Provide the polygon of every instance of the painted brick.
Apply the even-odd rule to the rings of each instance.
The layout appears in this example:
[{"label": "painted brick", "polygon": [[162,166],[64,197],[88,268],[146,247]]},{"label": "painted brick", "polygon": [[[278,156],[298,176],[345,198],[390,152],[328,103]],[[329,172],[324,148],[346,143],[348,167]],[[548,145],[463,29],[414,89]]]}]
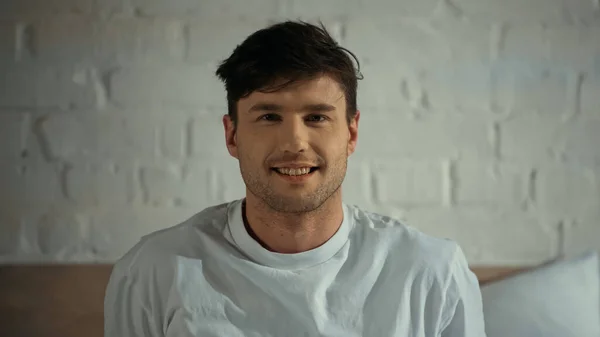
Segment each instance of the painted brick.
[{"label": "painted brick", "polygon": [[30,119],[29,115],[24,113],[0,113],[0,158],[5,159],[16,159],[22,156],[27,147],[27,140],[29,135]]},{"label": "painted brick", "polygon": [[17,27],[16,22],[8,20],[0,20],[0,62],[9,62],[15,60],[17,42],[16,38],[17,34]]},{"label": "painted brick", "polygon": [[450,209],[434,208],[416,208],[406,212],[406,223],[430,235],[443,238],[448,238],[459,242],[471,264],[492,263],[501,265],[522,264],[535,264],[543,262],[555,256],[558,250],[557,232],[551,224],[547,224],[533,215],[516,211],[506,211],[481,208],[454,208]]},{"label": "painted brick", "polygon": [[564,152],[564,156],[567,160],[578,163],[591,166],[600,165],[600,149],[598,146],[600,143],[600,120],[596,119],[589,120],[583,119],[579,119],[573,122],[565,124],[561,135],[563,140]]},{"label": "painted brick", "polygon": [[49,156],[49,152],[43,137],[40,132],[39,123],[44,117],[38,116],[34,113],[33,113],[27,118],[30,119],[25,122],[25,133],[22,138],[22,145],[18,160],[14,160],[13,163],[28,167],[44,166],[53,161],[52,157]]},{"label": "painted brick", "polygon": [[455,164],[455,194],[457,204],[467,206],[478,206],[511,208],[518,209],[523,206],[527,199],[529,186],[528,180],[530,176],[529,169],[516,164],[506,163],[497,163],[466,161],[461,161]]},{"label": "painted brick", "polygon": [[36,166],[22,166],[9,162],[2,162],[0,165],[0,177],[2,177],[2,181],[0,181],[0,199],[1,203],[10,208],[31,207],[36,207],[49,204],[53,202],[58,202],[63,199],[63,195],[60,184],[60,179],[61,166],[53,164],[48,164]]},{"label": "painted brick", "polygon": [[431,69],[427,74],[420,79],[421,86],[426,97],[427,105],[435,111],[456,111],[460,112],[471,111],[479,111],[479,114],[486,113],[489,109],[492,95],[491,93],[492,83],[491,74],[488,70],[488,66],[482,63],[465,62],[464,64]]},{"label": "painted brick", "polygon": [[243,198],[246,194],[246,187],[241,174],[238,160],[231,157],[227,159],[219,159],[212,168],[216,183],[213,196],[211,197],[219,203],[226,202]]},{"label": "painted brick", "polygon": [[[213,19],[195,20],[189,25],[189,53],[188,60],[193,63],[200,63],[200,64],[221,62],[231,55],[236,46],[242,43],[244,39],[254,32],[267,26],[267,20],[250,20],[211,18]],[[214,43],[217,38],[219,42]],[[214,34],[218,31],[218,36]]]},{"label": "painted brick", "polygon": [[377,163],[372,167],[374,183],[375,195],[376,201],[386,204],[398,204],[404,207],[441,205],[443,200],[443,182],[442,167],[440,162],[432,161],[409,161],[389,160],[384,163]]},{"label": "painted brick", "polygon": [[363,16],[368,15],[375,18],[388,18],[393,20],[399,17],[410,18],[427,18],[433,14],[438,5],[438,1],[432,0],[413,1],[405,0],[398,1],[392,0],[378,0],[376,3],[368,0],[359,0],[359,12],[355,12],[353,16]]},{"label": "painted brick", "polygon": [[181,16],[205,18],[226,17],[271,17],[279,14],[281,1],[275,0],[256,0],[242,3],[235,0],[209,1],[181,0],[173,0],[168,2],[161,0],[131,0],[136,12],[142,15],[151,16]]},{"label": "painted brick", "polygon": [[[292,18],[315,18],[348,17],[355,15],[359,13],[364,13],[365,8],[360,5],[360,0],[351,0],[347,1],[343,0],[329,0],[325,1],[313,0],[304,1],[298,0],[285,0],[281,2],[284,7],[283,11],[286,16]],[[366,9],[372,8],[374,6],[370,6]],[[318,7],[318,11],[314,10]]]},{"label": "painted brick", "polygon": [[38,17],[60,13],[91,13],[94,0],[57,0],[53,1],[39,0],[3,0],[0,4],[0,18],[5,17],[13,18],[16,17],[29,17],[34,16]]},{"label": "painted brick", "polygon": [[92,162],[101,162],[106,158],[110,158],[128,162],[135,160],[147,161],[156,158],[181,159],[186,157],[188,149],[188,116],[176,110],[160,111],[147,111],[143,113],[133,110],[121,111],[115,110],[107,113],[99,114],[83,111],[78,111],[72,114],[54,114],[45,119],[41,125],[43,139],[52,156],[67,159],[85,159]]},{"label": "painted brick", "polygon": [[427,17],[431,15],[436,7],[437,2],[433,0],[415,1],[404,1],[380,0],[376,2],[361,0],[351,0],[347,1],[339,0],[331,0],[323,1],[311,0],[307,1],[297,0],[286,0],[285,14],[290,17],[294,18],[298,17],[309,18],[322,17],[320,18],[358,17],[362,16],[382,18],[404,18]]},{"label": "painted brick", "polygon": [[185,47],[183,23],[171,19],[133,18],[115,17],[106,22],[94,21],[90,22],[90,17],[70,15],[46,19],[34,24],[34,33],[33,43],[36,54],[40,59],[55,62],[94,62],[107,65],[156,62],[167,61],[179,61],[183,59]]},{"label": "painted brick", "polygon": [[56,0],[52,1],[38,0],[3,0],[0,4],[0,19],[5,18],[17,18],[25,20],[32,20],[59,15],[71,14],[76,15],[87,15],[94,18],[125,14],[130,16],[133,12],[129,1],[117,0]]},{"label": "painted brick", "polygon": [[42,254],[50,256],[55,260],[68,260],[71,256],[79,254],[84,251],[91,251],[89,232],[89,224],[86,218],[83,214],[66,210],[61,211],[51,211],[47,212],[38,218],[35,223],[37,230],[37,246]]},{"label": "painted brick", "polygon": [[222,116],[210,115],[205,116],[200,116],[193,118],[189,125],[190,143],[190,148],[191,156],[196,157],[202,157],[207,155],[222,158],[229,158],[230,156],[226,146],[224,128],[222,122]]},{"label": "painted brick", "polygon": [[501,154],[508,158],[517,158],[523,160],[534,161],[551,158],[562,158],[572,162],[590,165],[595,165],[600,162],[600,153],[597,147],[591,144],[600,144],[598,137],[600,130],[600,125],[598,120],[579,119],[564,123],[559,120],[550,118],[530,115],[512,119],[501,125]]},{"label": "painted brick", "polygon": [[595,26],[564,25],[554,26],[546,26],[539,24],[529,25],[510,25],[504,29],[504,38],[500,40],[500,55],[509,64],[523,68],[535,66],[539,69],[545,69],[550,68],[557,72],[572,70],[578,70],[589,71],[593,69],[600,53],[600,43],[597,38],[600,33],[600,28]]},{"label": "painted brick", "polygon": [[362,73],[365,78],[359,84],[359,104],[363,106],[381,108],[396,106],[400,103],[419,108],[426,108],[430,105],[436,108],[485,108],[489,105],[490,97],[489,50],[491,28],[486,26],[473,26],[453,21],[438,21],[431,23],[417,20],[394,22],[352,18],[349,22],[346,31],[345,45],[356,54],[361,62]]},{"label": "painted brick", "polygon": [[212,193],[211,177],[208,166],[203,163],[193,163],[182,167],[174,164],[167,164],[159,166],[142,168],[140,175],[145,202],[149,205],[161,207],[162,206],[188,206],[197,207],[198,203],[203,204],[210,200]]},{"label": "painted brick", "polygon": [[68,60],[81,62],[94,53],[96,48],[93,39],[97,29],[95,21],[86,16],[71,14],[63,14],[63,15],[45,18],[33,23],[33,30],[32,43],[34,47],[36,56],[49,61],[60,61],[62,57]]},{"label": "painted brick", "polygon": [[371,207],[374,203],[374,194],[373,181],[368,161],[355,160],[352,156],[349,159],[345,178],[342,184],[342,198],[345,203],[362,207]]},{"label": "painted brick", "polygon": [[[345,19],[344,15],[325,15],[320,12],[313,12],[312,14],[304,15],[281,15],[270,17],[265,20],[260,18],[258,20],[255,18],[252,22],[261,22],[266,21],[267,25],[268,26],[289,20],[296,21],[304,21],[319,26],[323,25],[335,41],[342,45],[344,44],[344,40],[346,28]],[[241,42],[241,40],[237,43]]]},{"label": "painted brick", "polygon": [[102,165],[74,165],[68,168],[64,174],[66,182],[66,193],[68,198],[72,201],[83,206],[88,207],[94,206],[123,205],[131,203],[136,194],[136,186],[132,169],[128,167],[122,167],[112,164],[107,163]]},{"label": "painted brick", "polygon": [[291,18],[329,18],[352,17],[400,18],[414,18],[418,17],[422,18],[431,16],[438,2],[433,0],[413,1],[380,0],[376,2],[361,0],[329,0],[325,1],[311,0],[287,0],[285,3],[285,15]]},{"label": "painted brick", "polygon": [[460,156],[466,158],[492,158],[493,154],[490,138],[491,126],[483,119],[473,117],[430,115],[419,118],[413,118],[390,110],[386,115],[378,116],[370,116],[366,113],[361,117],[359,131],[359,140],[356,154],[357,158],[369,158],[380,155],[408,158],[444,158]]},{"label": "painted brick", "polygon": [[489,23],[483,23],[465,20],[449,17],[443,17],[432,20],[427,25],[423,25],[439,45],[449,51],[449,56],[454,65],[460,68],[468,68],[473,61],[477,64],[490,62],[490,53],[494,26]]},{"label": "painted brick", "polygon": [[123,16],[123,17],[132,16],[136,14],[132,5],[131,1],[127,0],[96,0],[92,2],[90,14],[92,17],[109,18]]},{"label": "painted brick", "polygon": [[600,251],[600,241],[597,239],[600,238],[600,207],[594,211],[587,213],[578,215],[573,224],[567,227],[565,235],[565,253],[568,255],[580,254],[592,250]]},{"label": "painted brick", "polygon": [[[150,107],[196,108],[200,106],[215,106],[221,108],[226,108],[226,95],[223,85],[214,74],[214,69],[206,67],[194,66],[187,67],[183,66],[171,66],[163,68],[147,67],[125,68],[112,76],[110,82],[110,97],[117,106]],[[158,77],[162,81],[156,81]]]},{"label": "painted brick", "polygon": [[[584,26],[586,25],[565,25],[567,26],[548,27],[545,33],[545,37],[547,44],[548,57],[554,67],[559,67],[569,69],[574,69],[590,71],[597,67],[600,54],[600,27],[596,25]],[[582,2],[580,0],[574,2]]]},{"label": "painted brick", "polygon": [[307,18],[303,20],[318,26],[322,24],[333,39],[339,44],[343,46],[346,32],[346,25],[344,19],[334,18]]},{"label": "painted brick", "polygon": [[19,248],[19,242],[21,237],[22,223],[18,213],[4,206],[0,206],[0,255],[18,254]]},{"label": "painted brick", "polygon": [[493,70],[492,99],[494,108],[499,111],[505,111],[523,114],[537,114],[562,115],[570,113],[572,109],[569,97],[570,73],[556,72],[541,68],[534,63],[519,64],[499,63]]},{"label": "painted brick", "polygon": [[527,162],[556,158],[560,152],[560,132],[562,124],[559,119],[546,116],[524,115],[512,118],[500,124],[500,145],[502,157],[509,159],[516,159]]},{"label": "painted brick", "polygon": [[452,52],[441,44],[442,40],[425,20],[373,20],[369,18],[353,18],[348,19],[346,33],[345,46],[358,56],[360,60],[366,60],[370,63],[378,63],[389,64],[399,68],[418,69],[425,69],[429,67],[443,65],[451,56]]},{"label": "painted brick", "polygon": [[158,117],[152,119],[156,121],[157,129],[157,151],[159,157],[174,160],[183,160],[188,156],[190,138],[189,135],[189,126],[192,119],[184,113],[177,113],[172,110],[168,112],[164,112]]},{"label": "painted brick", "polygon": [[41,127],[46,142],[52,156],[65,159],[84,158],[92,162],[101,162],[106,159],[129,160],[133,158],[138,159],[155,158],[157,150],[157,127],[154,120],[137,115],[126,115],[83,113],[53,114],[44,121]]},{"label": "painted brick", "polygon": [[442,111],[451,109],[459,111],[469,110],[484,111],[489,108],[491,96],[490,59],[490,47],[492,35],[492,26],[463,20],[444,18],[431,21],[428,25],[423,25],[431,35],[436,44],[443,48],[443,62],[437,63],[433,66],[423,69],[423,74],[420,80],[428,105],[435,110]]},{"label": "painted brick", "polygon": [[359,110],[363,110],[372,113],[393,109],[400,111],[409,111],[411,107],[420,108],[427,104],[425,93],[417,76],[410,70],[397,66],[393,63],[368,63],[360,61],[360,70],[364,78],[358,82],[357,102]]},{"label": "painted brick", "polygon": [[203,205],[197,209],[193,209],[179,207],[163,208],[158,208],[141,206],[129,207],[100,208],[86,212],[90,223],[90,243],[99,262],[111,262],[119,258],[135,245],[143,236],[159,230],[174,226],[186,220],[193,215],[209,205]]},{"label": "painted brick", "polygon": [[[358,103],[362,113],[358,152],[351,158],[343,190],[345,202],[407,220],[429,233],[458,239],[472,263],[524,264],[545,261],[566,247],[566,253],[597,246],[600,190],[599,153],[592,145],[600,143],[598,99],[600,66],[598,31],[598,3],[586,0],[490,1],[453,0],[449,1],[333,1],[262,0],[241,4],[237,1],[80,0],[6,0],[0,2],[0,116],[0,261],[114,261],[140,239],[141,235],[176,224],[205,207],[244,196],[245,189],[236,160],[228,156],[220,117],[226,110],[225,91],[214,75],[214,66],[251,32],[285,17],[299,17],[314,23],[321,18],[335,37],[360,57],[365,80],[359,82]],[[520,207],[529,177],[534,178],[533,203],[526,214]],[[560,240],[556,226],[562,220],[575,223],[567,227],[565,241]],[[496,164],[496,141],[500,142],[501,161]],[[114,163],[122,170],[113,174],[109,163]],[[448,172],[448,161],[456,162],[455,170]],[[493,122],[498,122],[499,137],[495,134]],[[452,195],[457,204],[444,203]],[[578,75],[584,79],[578,92]],[[512,116],[488,112],[513,112]],[[529,167],[539,171],[528,176]],[[454,187],[446,178],[456,178]]]},{"label": "painted brick", "polygon": [[554,165],[548,165],[539,169],[538,175],[536,181],[536,197],[540,210],[546,214],[551,215],[557,215],[562,217],[569,216],[575,216],[588,213],[598,209],[600,202],[600,190],[595,180],[594,174],[591,170],[578,166]]},{"label": "painted brick", "polygon": [[32,208],[31,206],[27,207],[20,205],[20,207],[13,207],[12,211],[19,216],[21,228],[20,229],[20,235],[15,243],[18,250],[16,255],[8,255],[18,257],[14,260],[28,262],[32,261],[36,262],[38,258],[45,258],[50,261],[55,261],[50,257],[44,256],[41,252],[38,240],[39,235],[38,224],[40,219],[43,214],[57,210],[62,203],[59,201],[58,203],[53,205],[43,204],[40,203],[38,207]]},{"label": "painted brick", "polygon": [[177,165],[170,165],[166,164],[161,167],[145,167],[141,169],[140,176],[142,189],[144,197],[144,202],[154,206],[169,205],[173,205],[181,202],[181,198],[179,195],[181,192],[182,179],[181,174],[181,168]]},{"label": "painted brick", "polygon": [[544,60],[548,52],[545,26],[535,21],[530,24],[523,25],[513,24],[499,24],[498,29],[499,38],[494,41],[493,48],[497,51],[502,62],[512,67],[521,67],[534,65],[543,66],[548,65]]},{"label": "painted brick", "polygon": [[15,64],[1,63],[0,68],[0,85],[3,89],[0,93],[0,107],[49,108],[57,107],[64,108],[92,108],[99,107],[102,102],[102,90],[100,80],[97,73],[94,69],[80,68],[76,66],[62,66],[52,67],[40,64]]},{"label": "painted brick", "polygon": [[494,1],[496,0],[452,0],[453,5],[470,19],[488,22],[492,21],[499,22],[512,22],[519,23],[540,22],[556,24],[595,20],[596,15],[593,1],[581,0],[571,0],[567,1],[561,0],[530,0],[526,2],[518,0]]},{"label": "painted brick", "polygon": [[580,108],[581,114],[588,118],[596,118],[600,119],[600,75],[596,77],[585,77],[581,85]]}]

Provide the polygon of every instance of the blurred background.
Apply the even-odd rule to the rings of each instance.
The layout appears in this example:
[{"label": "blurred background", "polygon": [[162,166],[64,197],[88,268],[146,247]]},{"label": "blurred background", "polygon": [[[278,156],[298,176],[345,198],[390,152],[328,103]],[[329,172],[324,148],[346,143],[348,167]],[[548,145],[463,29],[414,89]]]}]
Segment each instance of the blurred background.
[{"label": "blurred background", "polygon": [[0,263],[113,262],[147,233],[178,224],[208,206],[244,197],[245,190],[236,161],[227,154],[221,118],[226,111],[225,89],[213,74],[218,64],[251,32],[284,19],[321,20],[338,41],[358,56],[364,80],[359,82],[358,103],[361,113],[358,150],[351,158],[343,189],[345,202],[401,219],[424,232],[459,241],[472,265],[530,265],[600,247],[600,3],[596,0],[261,0],[245,1],[223,0],[0,0]]}]

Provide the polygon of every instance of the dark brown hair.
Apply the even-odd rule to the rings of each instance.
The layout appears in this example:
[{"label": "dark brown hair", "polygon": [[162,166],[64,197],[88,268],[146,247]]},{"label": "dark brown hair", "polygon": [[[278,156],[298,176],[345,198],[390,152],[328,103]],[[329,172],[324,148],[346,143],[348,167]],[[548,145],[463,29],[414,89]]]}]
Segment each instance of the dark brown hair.
[{"label": "dark brown hair", "polygon": [[[357,81],[362,78],[359,61],[353,53],[339,45],[331,36],[322,23],[318,26],[302,21],[285,21],[254,32],[235,48],[231,56],[222,62],[215,73],[224,83],[227,94],[228,112],[235,124],[237,122],[236,107],[238,101],[255,91],[272,92],[279,90],[293,82],[310,79],[326,74],[332,76],[338,83],[345,94],[348,122],[355,115],[357,108]],[[355,68],[350,55],[357,62]]]}]

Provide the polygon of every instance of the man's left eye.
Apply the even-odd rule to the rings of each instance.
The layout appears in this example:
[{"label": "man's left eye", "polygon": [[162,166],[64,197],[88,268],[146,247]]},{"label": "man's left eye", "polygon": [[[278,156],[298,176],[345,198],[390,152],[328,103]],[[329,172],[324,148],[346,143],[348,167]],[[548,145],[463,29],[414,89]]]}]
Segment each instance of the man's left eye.
[{"label": "man's left eye", "polygon": [[322,115],[311,115],[306,119],[311,122],[321,122],[326,120],[326,116]]}]

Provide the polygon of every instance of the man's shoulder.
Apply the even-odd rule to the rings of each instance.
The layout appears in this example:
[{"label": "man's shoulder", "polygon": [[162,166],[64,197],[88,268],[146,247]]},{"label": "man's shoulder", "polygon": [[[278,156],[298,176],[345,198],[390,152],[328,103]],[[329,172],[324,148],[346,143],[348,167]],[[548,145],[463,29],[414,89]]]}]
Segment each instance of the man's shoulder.
[{"label": "man's shoulder", "polygon": [[393,260],[397,260],[399,264],[404,264],[421,270],[431,276],[438,278],[447,278],[463,253],[458,243],[452,239],[429,234],[419,229],[418,224],[414,226],[407,221],[378,213],[364,210],[356,206],[349,206],[354,218],[361,226],[363,230],[375,233],[386,244],[382,246],[387,247],[388,253]]},{"label": "man's shoulder", "polygon": [[142,236],[138,242],[116,261],[113,270],[128,274],[132,273],[136,274],[148,272],[160,265],[167,263],[172,259],[183,256],[201,259],[203,250],[201,246],[202,242],[200,237],[221,232],[227,220],[228,202],[208,207],[177,224]]}]

